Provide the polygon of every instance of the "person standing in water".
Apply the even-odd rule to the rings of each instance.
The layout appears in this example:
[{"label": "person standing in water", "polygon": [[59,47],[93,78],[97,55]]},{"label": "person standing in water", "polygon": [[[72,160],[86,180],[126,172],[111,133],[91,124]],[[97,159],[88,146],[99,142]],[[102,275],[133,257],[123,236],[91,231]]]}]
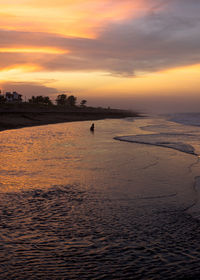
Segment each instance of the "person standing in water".
[{"label": "person standing in water", "polygon": [[90,128],[90,131],[94,131],[94,124],[93,122]]}]

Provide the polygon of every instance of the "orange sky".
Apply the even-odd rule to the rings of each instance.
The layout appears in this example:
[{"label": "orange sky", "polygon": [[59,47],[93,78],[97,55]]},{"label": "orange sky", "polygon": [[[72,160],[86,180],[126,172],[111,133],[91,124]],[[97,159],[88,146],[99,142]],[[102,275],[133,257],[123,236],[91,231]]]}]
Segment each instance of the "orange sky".
[{"label": "orange sky", "polygon": [[105,104],[108,99],[109,105],[122,106],[121,98],[125,99],[122,107],[137,107],[145,110],[142,100],[147,99],[151,104],[151,96],[154,103],[156,97],[165,100],[169,96],[169,103],[173,101],[173,95],[177,98],[184,96],[185,100],[193,98],[195,104],[199,97],[200,86],[199,77],[200,72],[199,21],[196,20],[200,11],[200,4],[193,0],[189,2],[185,0],[166,1],[158,0],[91,0],[54,0],[9,0],[0,2],[0,87],[4,90],[17,90],[27,97],[38,94],[48,95],[54,98],[59,92],[69,92],[81,98],[86,98],[95,105],[95,99],[100,103]]}]

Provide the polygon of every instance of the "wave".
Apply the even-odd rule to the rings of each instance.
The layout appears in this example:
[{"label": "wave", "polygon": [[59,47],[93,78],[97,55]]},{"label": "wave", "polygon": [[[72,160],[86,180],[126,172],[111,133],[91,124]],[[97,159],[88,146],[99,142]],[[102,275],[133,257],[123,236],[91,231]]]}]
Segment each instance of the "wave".
[{"label": "wave", "polygon": [[200,126],[200,113],[180,113],[176,114],[173,114],[168,116],[168,119],[171,121],[182,124],[187,125],[196,126]]},{"label": "wave", "polygon": [[140,135],[120,136],[114,137],[115,140],[130,142],[141,144],[151,145],[164,147],[167,148],[173,149],[186,153],[194,155],[197,155],[193,146],[189,144],[182,142],[178,141],[174,141],[176,140],[176,134],[167,134],[161,133],[163,134],[156,134]]}]

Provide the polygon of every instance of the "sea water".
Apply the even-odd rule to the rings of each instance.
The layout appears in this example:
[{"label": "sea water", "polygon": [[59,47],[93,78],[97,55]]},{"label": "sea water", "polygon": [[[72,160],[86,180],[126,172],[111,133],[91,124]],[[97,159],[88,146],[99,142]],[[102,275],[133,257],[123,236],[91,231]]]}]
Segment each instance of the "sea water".
[{"label": "sea water", "polygon": [[0,219],[0,279],[171,279],[199,279],[200,246],[199,227],[200,208],[199,204],[200,172],[200,128],[198,124],[200,117],[197,113],[185,115],[161,116],[144,118],[115,120],[104,120],[96,121],[94,134],[89,130],[91,122],[79,122],[42,126],[0,132]]}]

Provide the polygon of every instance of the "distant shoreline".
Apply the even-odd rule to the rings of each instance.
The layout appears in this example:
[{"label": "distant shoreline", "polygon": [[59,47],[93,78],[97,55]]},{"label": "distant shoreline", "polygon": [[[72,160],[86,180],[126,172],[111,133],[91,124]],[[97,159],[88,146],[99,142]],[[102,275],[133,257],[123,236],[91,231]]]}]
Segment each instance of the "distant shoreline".
[{"label": "distant shoreline", "polygon": [[79,108],[71,110],[47,110],[43,109],[24,110],[20,109],[14,110],[0,110],[0,131],[12,129],[16,129],[25,127],[38,126],[43,125],[60,123],[78,121],[97,120],[109,118],[113,119],[116,118],[137,117],[141,116],[138,113],[126,110],[110,109],[97,108],[81,109]]}]

